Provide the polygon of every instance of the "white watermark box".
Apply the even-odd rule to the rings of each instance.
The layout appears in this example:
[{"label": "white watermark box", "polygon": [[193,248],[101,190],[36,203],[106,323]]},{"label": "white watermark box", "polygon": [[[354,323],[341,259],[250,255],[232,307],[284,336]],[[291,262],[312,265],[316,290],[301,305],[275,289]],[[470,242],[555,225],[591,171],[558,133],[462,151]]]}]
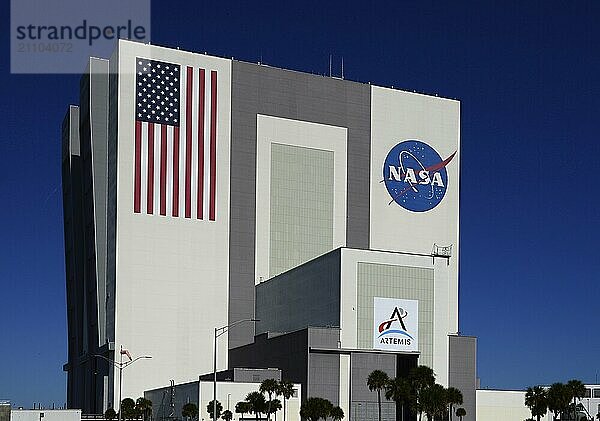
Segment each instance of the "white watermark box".
[{"label": "white watermark box", "polygon": [[11,73],[82,73],[85,69],[90,56],[108,58],[115,47],[117,39],[128,39],[141,42],[150,42],[150,0],[104,0],[100,1],[78,0],[11,0]]}]

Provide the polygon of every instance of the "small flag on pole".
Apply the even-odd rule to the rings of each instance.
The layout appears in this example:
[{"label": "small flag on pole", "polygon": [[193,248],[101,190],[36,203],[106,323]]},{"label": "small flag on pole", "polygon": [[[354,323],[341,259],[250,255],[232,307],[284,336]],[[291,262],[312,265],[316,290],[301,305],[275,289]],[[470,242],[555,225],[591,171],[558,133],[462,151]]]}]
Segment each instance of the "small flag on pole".
[{"label": "small flag on pole", "polygon": [[125,355],[130,359],[128,360],[132,361],[132,358],[130,352],[126,349],[121,349],[120,353],[121,355]]}]

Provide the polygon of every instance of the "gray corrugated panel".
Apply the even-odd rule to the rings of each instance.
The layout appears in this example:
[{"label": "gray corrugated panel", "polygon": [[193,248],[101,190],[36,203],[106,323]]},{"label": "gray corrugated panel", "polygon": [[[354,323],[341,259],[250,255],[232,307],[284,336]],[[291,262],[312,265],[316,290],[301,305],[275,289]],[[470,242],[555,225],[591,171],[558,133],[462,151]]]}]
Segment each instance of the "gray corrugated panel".
[{"label": "gray corrugated panel", "polygon": [[[256,323],[256,333],[273,332],[289,332],[310,327],[340,327],[340,250],[338,249],[303,264],[256,286],[256,316],[260,321]],[[333,347],[338,347],[336,342]]]},{"label": "gray corrugated panel", "polygon": [[467,415],[462,419],[465,421],[471,421],[475,420],[476,410],[476,391],[477,385],[476,362],[476,355],[477,339],[473,337],[451,335],[449,338],[449,385],[458,389],[463,393],[463,404],[458,406],[465,408]]},{"label": "gray corrugated panel", "polygon": [[[229,321],[253,317],[252,309],[247,307],[244,302],[254,296],[254,265],[256,213],[256,115],[260,114],[348,128],[347,163],[347,225],[346,246],[364,248],[369,248],[369,179],[370,157],[370,86],[352,82],[234,61],[232,67],[231,166],[236,170],[231,172],[230,285]],[[252,341],[252,326],[239,326],[229,334],[229,347],[235,347]]]},{"label": "gray corrugated panel", "polygon": [[106,245],[107,223],[108,149],[108,99],[109,89],[108,60],[90,58],[90,135],[92,154],[94,201],[95,240],[96,260],[98,317],[98,341],[100,346],[106,342],[106,307],[105,303],[106,297]]}]

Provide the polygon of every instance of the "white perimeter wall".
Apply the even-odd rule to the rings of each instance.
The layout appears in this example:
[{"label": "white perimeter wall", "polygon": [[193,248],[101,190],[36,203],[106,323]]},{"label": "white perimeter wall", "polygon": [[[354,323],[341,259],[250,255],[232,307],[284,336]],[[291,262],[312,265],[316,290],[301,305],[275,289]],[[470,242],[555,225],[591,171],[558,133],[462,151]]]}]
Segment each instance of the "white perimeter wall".
[{"label": "white perimeter wall", "polygon": [[476,390],[476,417],[477,421],[522,421],[531,417],[531,413],[524,403],[525,391],[486,390]]},{"label": "white perimeter wall", "polygon": [[[450,268],[447,318],[448,324],[447,333],[457,333],[458,327],[459,193],[460,141],[460,105],[458,101],[372,86],[371,95],[371,157],[370,248],[375,249],[422,253],[431,253],[433,244],[453,246]],[[448,184],[446,194],[438,206],[427,212],[411,212],[394,203],[389,204],[391,199],[383,182],[383,165],[390,150],[397,144],[406,140],[419,140],[433,147],[444,160],[457,150],[458,152],[446,168],[448,173]]]},{"label": "white perimeter wall", "polygon": [[[217,399],[222,405],[224,410],[229,409],[234,415],[233,421],[240,420],[241,414],[235,413],[235,407],[238,402],[245,400],[248,393],[258,391],[260,384],[256,383],[232,382],[217,382]],[[199,418],[206,420],[210,419],[207,409],[208,404],[213,400],[213,383],[209,382],[201,381],[199,389]],[[300,421],[299,411],[300,411],[301,384],[294,384],[294,387],[298,392],[296,396],[289,399],[286,403],[286,421]],[[283,398],[278,396],[282,403],[282,409],[276,413],[276,418],[283,421]],[[254,414],[246,413],[243,418],[253,418]],[[270,419],[275,420],[275,415]]]},{"label": "white perimeter wall", "polygon": [[[81,421],[81,410],[12,410],[10,417],[11,421]],[[40,417],[42,413],[44,417]]]},{"label": "white perimeter wall", "polygon": [[[133,357],[146,354],[152,356],[152,360],[141,360],[124,370],[123,398],[143,396],[143,391],[163,386],[173,379],[178,383],[194,380],[200,374],[212,371],[213,329],[227,324],[228,302],[229,175],[230,157],[231,61],[170,49],[136,43],[121,41],[119,45],[119,89],[117,199],[116,280],[115,350],[122,346],[130,350]],[[217,167],[216,221],[200,220],[166,216],[139,214],[133,212],[134,165],[135,57],[140,57],[180,64],[184,72],[187,65],[218,72]],[[219,345],[218,370],[226,368],[226,339],[221,337]],[[115,376],[113,403],[118,400],[118,376]],[[197,79],[195,79],[194,102],[198,103]],[[197,143],[197,129],[193,129],[193,145]],[[184,200],[184,190],[180,187],[180,201]],[[182,87],[181,101],[185,101],[185,91]],[[180,156],[185,152],[181,146]],[[182,129],[182,140],[186,136]]]}]

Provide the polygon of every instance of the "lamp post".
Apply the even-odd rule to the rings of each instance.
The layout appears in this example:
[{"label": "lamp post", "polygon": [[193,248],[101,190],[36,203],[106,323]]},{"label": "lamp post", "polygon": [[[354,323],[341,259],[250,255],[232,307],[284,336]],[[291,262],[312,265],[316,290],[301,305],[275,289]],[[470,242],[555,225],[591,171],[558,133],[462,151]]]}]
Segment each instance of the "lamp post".
[{"label": "lamp post", "polygon": [[141,359],[149,359],[153,357],[147,355],[139,356],[134,359],[129,361],[123,362],[123,354],[126,353],[129,355],[127,351],[123,352],[123,347],[121,344],[120,349],[120,361],[118,362],[109,359],[99,354],[94,355],[105,360],[111,364],[119,370],[119,404],[118,421],[122,421],[121,401],[122,403],[122,385],[123,369]]},{"label": "lamp post", "polygon": [[226,326],[214,329],[214,356],[213,363],[214,361],[213,370],[213,421],[217,421],[217,402],[216,398],[217,390],[217,373],[216,369],[217,363],[217,338],[222,335],[228,332],[230,328],[244,322],[256,322],[261,320],[251,318],[253,319],[244,319],[236,321]]}]

